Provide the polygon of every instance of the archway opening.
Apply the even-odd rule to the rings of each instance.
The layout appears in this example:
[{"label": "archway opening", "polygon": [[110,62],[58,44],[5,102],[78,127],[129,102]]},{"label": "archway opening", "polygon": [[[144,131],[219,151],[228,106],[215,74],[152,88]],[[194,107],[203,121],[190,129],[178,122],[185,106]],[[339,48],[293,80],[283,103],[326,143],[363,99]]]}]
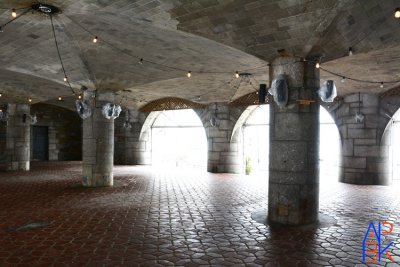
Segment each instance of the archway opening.
[{"label": "archway opening", "polygon": [[394,115],[392,118],[391,122],[389,135],[390,140],[388,141],[390,141],[389,162],[390,166],[388,166],[391,171],[391,176],[392,184],[395,185],[399,185],[400,183],[400,139],[398,138],[400,135],[400,108]]},{"label": "archway opening", "polygon": [[151,128],[152,156],[152,165],[157,167],[168,168],[185,168],[205,170],[207,165],[207,140],[205,130],[201,121],[197,114],[191,109],[184,109],[182,110],[170,110],[161,112],[154,121]]},{"label": "archway opening", "polygon": [[[269,105],[261,105],[257,106],[250,106],[247,110],[247,114],[243,112],[244,119],[239,119],[238,123],[242,122],[243,152],[243,173],[245,173],[246,167],[246,159],[250,159],[251,167],[251,174],[260,174],[264,176],[268,175],[269,161]],[[324,183],[327,182],[337,182],[339,174],[340,146],[341,147],[340,135],[337,127],[333,119],[326,109],[321,106],[320,111],[320,181]]]},{"label": "archway opening", "polygon": [[341,142],[339,131],[335,122],[333,118],[325,108],[321,106],[320,109],[320,144],[319,148],[320,156],[320,182],[325,183],[337,182],[339,177],[339,170]]},{"label": "archway opening", "polygon": [[254,108],[246,120],[243,124],[242,128],[243,134],[243,146],[244,172],[250,163],[250,174],[261,175],[268,175],[269,167],[269,105],[259,105]]}]

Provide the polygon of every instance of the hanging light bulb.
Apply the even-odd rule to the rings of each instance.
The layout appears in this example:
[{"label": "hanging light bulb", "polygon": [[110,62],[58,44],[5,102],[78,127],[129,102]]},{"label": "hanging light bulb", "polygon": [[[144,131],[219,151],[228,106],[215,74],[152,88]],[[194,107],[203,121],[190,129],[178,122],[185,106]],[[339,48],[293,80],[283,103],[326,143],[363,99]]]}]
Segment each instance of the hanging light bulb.
[{"label": "hanging light bulb", "polygon": [[341,80],[342,84],[343,82],[344,84],[346,77],[343,76]]},{"label": "hanging light bulb", "polygon": [[60,97],[62,96],[58,97],[58,101],[62,101],[62,97]]},{"label": "hanging light bulb", "polygon": [[383,82],[381,82],[380,87],[381,88],[385,87],[384,86]]},{"label": "hanging light bulb", "polygon": [[395,17],[396,18],[400,18],[400,7],[399,7],[395,9],[395,15],[394,13]]},{"label": "hanging light bulb", "polygon": [[0,93],[0,97],[2,97],[2,93]]},{"label": "hanging light bulb", "polygon": [[240,72],[236,71],[235,76],[237,78],[239,78],[239,73]]},{"label": "hanging light bulb", "polygon": [[97,43],[98,41],[98,37],[96,35],[93,40],[93,43]]},{"label": "hanging light bulb", "polygon": [[64,82],[67,82],[67,77],[65,75],[64,80]]},{"label": "hanging light bulb", "polygon": [[318,70],[320,67],[320,63],[318,61],[315,66]]},{"label": "hanging light bulb", "polygon": [[191,76],[191,71],[188,71],[187,76],[189,79]]},{"label": "hanging light bulb", "polygon": [[349,50],[348,55],[351,56],[353,55],[353,52],[352,47],[349,47]]},{"label": "hanging light bulb", "polygon": [[78,95],[78,99],[82,99],[82,96],[80,95]]},{"label": "hanging light bulb", "polygon": [[13,18],[16,18],[17,16],[16,10],[14,9],[13,8],[11,14]]},{"label": "hanging light bulb", "polygon": [[28,100],[30,104],[32,101],[32,99],[30,98]]}]

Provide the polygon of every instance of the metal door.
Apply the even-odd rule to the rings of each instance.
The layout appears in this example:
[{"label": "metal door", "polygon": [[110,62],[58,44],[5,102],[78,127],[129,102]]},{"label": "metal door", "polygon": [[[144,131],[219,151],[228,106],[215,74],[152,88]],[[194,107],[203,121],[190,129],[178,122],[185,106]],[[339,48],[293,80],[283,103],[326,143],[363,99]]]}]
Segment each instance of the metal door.
[{"label": "metal door", "polygon": [[48,160],[48,127],[44,126],[33,126],[33,143],[32,141],[33,149],[33,159],[38,160],[44,161]]}]

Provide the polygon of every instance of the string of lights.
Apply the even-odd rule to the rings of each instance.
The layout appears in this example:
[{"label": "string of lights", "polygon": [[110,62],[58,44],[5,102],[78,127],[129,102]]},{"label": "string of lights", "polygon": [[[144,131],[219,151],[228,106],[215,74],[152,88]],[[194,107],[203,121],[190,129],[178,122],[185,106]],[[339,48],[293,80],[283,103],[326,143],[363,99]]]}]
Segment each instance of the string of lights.
[{"label": "string of lights", "polygon": [[54,25],[53,20],[53,16],[50,14],[49,16],[50,18],[52,29],[53,34],[56,48],[60,62],[62,69],[62,70],[64,74],[64,81],[67,82],[67,83],[69,87],[72,92],[73,95],[75,95],[75,92],[72,87],[68,79],[64,65],[59,48],[59,47],[57,39]]},{"label": "string of lights", "polygon": [[[162,63],[144,58],[131,52],[121,48],[90,30],[66,14],[62,14],[67,18],[85,32],[92,36],[94,36],[92,42],[96,44],[99,43],[103,43],[123,54],[135,59],[140,64],[149,64],[162,68],[186,73],[187,77],[190,78],[195,74],[233,74],[235,78],[239,78],[243,72],[269,67],[281,66],[299,63],[309,61],[316,63],[315,67],[334,76],[341,78],[343,83],[346,80],[351,80],[356,82],[374,84],[380,84],[381,89],[384,84],[395,84],[400,83],[400,80],[384,81],[380,81],[366,80],[353,77],[334,72],[321,66],[321,57],[317,60],[305,59],[297,56],[295,61],[279,64],[265,64],[256,67],[233,71],[215,71],[193,70],[188,70],[184,68]],[[50,18],[53,34],[58,56],[64,76],[64,80],[74,95],[76,95],[74,90],[72,87],[63,62],[59,47],[53,20],[53,13],[57,13],[60,11],[55,6],[40,4],[33,4],[32,6],[23,8],[6,8],[0,7],[3,10],[10,10],[11,12],[12,19],[1,25],[0,26],[0,32],[2,32],[7,25],[26,14],[31,10],[41,11],[42,13],[46,13]],[[367,33],[361,40],[349,47],[348,56],[353,55],[353,46],[357,44],[367,37],[371,33]],[[394,15],[396,19],[400,18],[400,8],[396,8]],[[252,77],[255,80],[252,76],[248,81],[257,92],[257,88],[249,81]],[[17,10],[25,10],[21,13],[17,15]],[[232,97],[233,98],[236,94],[239,88],[237,87],[235,92]],[[234,78],[233,78],[226,84],[230,84]],[[239,87],[242,82],[243,77],[239,82]],[[206,93],[197,97],[200,97],[210,93]],[[31,97],[28,102],[32,102]],[[225,82],[222,86],[226,86]]]}]

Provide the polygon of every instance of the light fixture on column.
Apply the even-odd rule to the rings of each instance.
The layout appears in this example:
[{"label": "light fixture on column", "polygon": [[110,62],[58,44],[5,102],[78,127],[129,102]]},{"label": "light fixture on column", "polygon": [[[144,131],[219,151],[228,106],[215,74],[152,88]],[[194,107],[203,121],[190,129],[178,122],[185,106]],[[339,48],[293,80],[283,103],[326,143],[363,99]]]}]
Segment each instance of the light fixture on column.
[{"label": "light fixture on column", "polygon": [[356,111],[355,119],[356,123],[361,123],[363,122],[365,117],[364,114],[361,113],[361,95],[359,91],[358,109],[357,113]]},{"label": "light fixture on column", "polygon": [[76,110],[78,114],[83,120],[86,119],[92,115],[92,111],[90,106],[88,102],[89,101],[76,100],[75,102]]},{"label": "light fixture on column", "polygon": [[104,105],[103,105],[102,109],[102,113],[105,118],[110,119],[115,119],[118,117],[119,117],[121,110],[122,112],[121,106],[109,103],[108,103]]},{"label": "light fixture on column", "polygon": [[395,9],[395,13],[394,14],[395,18],[400,18],[400,7],[399,7]]},{"label": "light fixture on column", "polygon": [[265,104],[265,98],[267,93],[267,89],[265,88],[267,88],[266,84],[260,84],[259,89],[259,91],[257,92],[259,99],[259,104]]},{"label": "light fixture on column", "polygon": [[333,80],[326,80],[317,92],[323,102],[333,102],[335,98],[337,95],[337,90],[335,84]]},{"label": "light fixture on column", "polygon": [[274,79],[268,92],[273,96],[275,102],[279,107],[283,107],[287,105],[288,101],[288,88],[285,76],[281,74],[279,75],[278,75],[276,79]]},{"label": "light fixture on column", "polygon": [[320,67],[320,63],[318,61],[315,66],[318,70]]},{"label": "light fixture on column", "polygon": [[8,121],[8,112],[6,111],[0,110],[0,121],[4,121],[4,122]]},{"label": "light fixture on column", "polygon": [[89,91],[87,87],[83,86],[81,87],[82,95],[83,96],[79,95],[78,98],[80,100],[76,100],[75,103],[76,110],[79,116],[84,120],[91,116],[92,114],[92,109],[90,103],[90,99],[94,98],[95,96],[94,92],[93,91]]},{"label": "light fixture on column", "polygon": [[123,124],[123,128],[127,129],[131,129],[132,127],[132,125],[129,120],[130,115],[129,110],[126,110],[125,117],[125,122]]},{"label": "light fixture on column", "polygon": [[217,127],[219,126],[219,122],[217,117],[218,107],[216,103],[215,104],[214,113],[211,113],[211,114],[210,118],[209,123],[211,127]]},{"label": "light fixture on column", "polygon": [[33,125],[37,123],[37,117],[34,113],[33,115],[29,114],[23,114],[22,118],[22,122],[24,123],[28,122],[29,124]]}]

